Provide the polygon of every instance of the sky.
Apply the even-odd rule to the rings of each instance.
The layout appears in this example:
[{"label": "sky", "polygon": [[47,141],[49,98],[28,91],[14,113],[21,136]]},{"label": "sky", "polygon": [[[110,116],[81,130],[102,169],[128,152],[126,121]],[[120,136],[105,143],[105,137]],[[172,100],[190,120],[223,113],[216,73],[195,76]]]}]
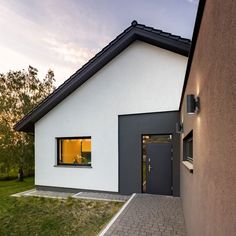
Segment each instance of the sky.
[{"label": "sky", "polygon": [[39,77],[43,79],[49,68],[55,72],[56,86],[60,85],[74,73],[84,64],[118,35],[128,27],[134,19],[140,23],[174,34],[191,39],[198,5],[198,0],[0,0],[0,73],[5,73],[10,70],[16,70],[27,69],[29,65],[36,67],[39,71]]}]

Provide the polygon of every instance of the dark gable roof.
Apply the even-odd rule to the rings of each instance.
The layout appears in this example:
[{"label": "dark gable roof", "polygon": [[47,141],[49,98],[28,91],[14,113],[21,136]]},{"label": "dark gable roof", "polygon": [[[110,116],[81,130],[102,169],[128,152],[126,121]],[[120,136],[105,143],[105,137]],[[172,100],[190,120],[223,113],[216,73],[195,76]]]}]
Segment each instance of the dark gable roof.
[{"label": "dark gable roof", "polygon": [[130,27],[127,28],[124,32],[119,35],[109,44],[104,48],[67,80],[37,106],[17,123],[14,127],[15,130],[20,131],[30,132],[34,132],[34,123],[40,119],[64,99],[96,73],[99,70],[126,48],[133,42],[136,40],[144,41],[145,42],[170,51],[180,54],[184,56],[188,56],[190,48],[191,41],[176,35],[173,35],[169,33],[139,24],[135,21],[133,21]]}]

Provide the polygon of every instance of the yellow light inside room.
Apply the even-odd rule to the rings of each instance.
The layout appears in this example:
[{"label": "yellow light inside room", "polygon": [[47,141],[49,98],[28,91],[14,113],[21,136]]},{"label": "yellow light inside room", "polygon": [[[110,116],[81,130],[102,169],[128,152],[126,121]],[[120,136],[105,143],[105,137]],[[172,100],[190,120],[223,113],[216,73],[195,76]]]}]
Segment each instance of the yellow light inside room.
[{"label": "yellow light inside room", "polygon": [[60,164],[83,164],[88,165],[86,164],[91,164],[91,139],[87,138],[77,138],[79,139],[72,138],[74,139],[60,139],[59,142],[59,151],[60,157],[59,155]]}]

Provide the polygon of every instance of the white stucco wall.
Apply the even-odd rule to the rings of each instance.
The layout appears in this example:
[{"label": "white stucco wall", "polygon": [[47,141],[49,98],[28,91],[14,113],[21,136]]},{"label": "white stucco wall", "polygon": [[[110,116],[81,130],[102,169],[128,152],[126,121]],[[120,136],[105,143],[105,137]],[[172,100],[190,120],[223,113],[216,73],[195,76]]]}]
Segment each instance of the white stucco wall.
[{"label": "white stucco wall", "polygon": [[[54,186],[61,187],[76,188],[109,191],[118,191],[118,115],[125,114],[154,112],[178,110],[184,78],[187,61],[186,57],[156,47],[142,42],[136,41],[114,59],[84,84],[59,104],[40,120],[35,125],[36,185]],[[56,163],[56,137],[71,137],[74,136],[92,136],[92,168],[54,167]]]}]

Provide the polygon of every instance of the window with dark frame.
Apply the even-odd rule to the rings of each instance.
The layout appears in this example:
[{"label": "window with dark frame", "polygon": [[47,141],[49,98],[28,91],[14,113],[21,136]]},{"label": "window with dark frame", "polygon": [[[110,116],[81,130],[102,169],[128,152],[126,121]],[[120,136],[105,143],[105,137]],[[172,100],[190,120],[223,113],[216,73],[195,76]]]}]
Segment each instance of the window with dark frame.
[{"label": "window with dark frame", "polygon": [[69,137],[57,138],[57,165],[66,165],[87,166],[91,166],[91,138],[90,136],[88,137]]},{"label": "window with dark frame", "polygon": [[183,155],[184,153],[183,159],[184,161],[188,161],[192,163],[193,163],[193,131],[192,131],[184,138],[183,143],[184,144],[183,151]]}]

